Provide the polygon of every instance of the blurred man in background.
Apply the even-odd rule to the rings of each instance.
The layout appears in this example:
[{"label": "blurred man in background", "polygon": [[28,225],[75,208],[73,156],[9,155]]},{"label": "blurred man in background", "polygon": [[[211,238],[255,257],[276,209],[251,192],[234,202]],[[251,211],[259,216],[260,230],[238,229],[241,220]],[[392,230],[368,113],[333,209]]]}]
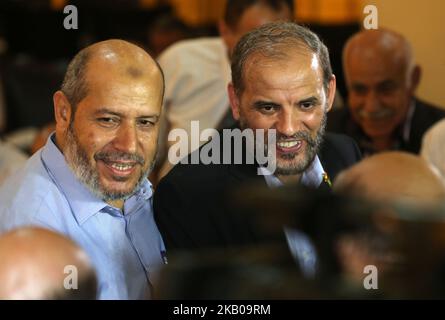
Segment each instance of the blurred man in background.
[{"label": "blurred man in background", "polygon": [[400,150],[419,154],[422,136],[429,127],[445,116],[445,111],[421,101],[414,96],[421,78],[421,69],[415,62],[411,46],[403,36],[390,30],[380,29],[378,30],[365,30],[356,34],[349,39],[344,48],[343,59],[344,72],[348,91],[348,108],[331,112],[329,116],[328,130],[348,134],[356,140],[364,156],[387,150]]}]

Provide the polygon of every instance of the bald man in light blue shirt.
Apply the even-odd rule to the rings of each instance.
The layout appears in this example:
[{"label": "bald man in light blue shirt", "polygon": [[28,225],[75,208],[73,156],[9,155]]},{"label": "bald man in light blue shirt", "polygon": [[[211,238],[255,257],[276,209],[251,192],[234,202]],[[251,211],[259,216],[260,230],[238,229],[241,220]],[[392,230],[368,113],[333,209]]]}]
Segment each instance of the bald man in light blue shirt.
[{"label": "bald man in light blue shirt", "polygon": [[140,48],[122,40],[110,40],[95,44],[81,51],[69,65],[61,91],[54,93],[54,106],[56,122],[56,132],[50,136],[45,146],[28,160],[24,168],[6,180],[0,191],[0,231],[4,232],[13,228],[25,225],[38,225],[63,233],[75,241],[86,251],[95,267],[98,278],[98,299],[137,299],[150,298],[157,273],[165,262],[164,244],[153,218],[152,201],[152,187],[147,177],[152,167],[156,153],[160,114],[163,92],[163,82],[162,73],[154,60]]}]

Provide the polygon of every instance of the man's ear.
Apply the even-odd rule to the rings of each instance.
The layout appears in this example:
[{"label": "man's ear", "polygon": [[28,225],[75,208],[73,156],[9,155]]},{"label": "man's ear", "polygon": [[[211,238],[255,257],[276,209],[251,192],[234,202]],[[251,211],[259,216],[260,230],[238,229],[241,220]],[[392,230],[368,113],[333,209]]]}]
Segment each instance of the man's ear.
[{"label": "man's ear", "polygon": [[332,75],[328,86],[327,99],[328,105],[327,103],[327,108],[326,112],[330,111],[332,107],[336,94],[336,79],[335,75]]},{"label": "man's ear", "polygon": [[413,69],[410,75],[410,81],[411,79],[410,86],[410,91],[414,94],[420,82],[422,73],[421,68],[419,65],[416,65]]},{"label": "man's ear", "polygon": [[233,117],[236,121],[238,121],[240,117],[240,108],[239,110],[240,103],[239,99],[236,93],[233,85],[231,81],[228,85],[228,91],[229,99]]},{"label": "man's ear", "polygon": [[72,110],[71,106],[67,98],[63,92],[59,90],[53,95],[54,111],[56,123],[56,131],[66,131],[69,126],[70,122],[71,122]]},{"label": "man's ear", "polygon": [[233,49],[231,48],[234,47],[235,43],[233,43],[234,41],[234,37],[232,29],[226,24],[224,20],[221,19],[218,23],[218,27],[219,33],[224,42],[226,46],[229,51]]},{"label": "man's ear", "polygon": [[222,37],[224,41],[225,43],[230,34],[230,30],[226,23],[225,23],[223,19],[222,19],[218,21],[218,30],[221,37]]}]

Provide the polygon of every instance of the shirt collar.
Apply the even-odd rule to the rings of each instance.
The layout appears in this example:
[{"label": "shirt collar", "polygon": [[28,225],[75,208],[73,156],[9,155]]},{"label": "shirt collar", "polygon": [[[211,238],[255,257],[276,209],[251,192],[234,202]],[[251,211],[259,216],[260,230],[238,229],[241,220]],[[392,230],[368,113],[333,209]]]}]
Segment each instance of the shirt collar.
[{"label": "shirt collar", "polygon": [[408,109],[406,119],[404,123],[403,130],[403,141],[406,143],[410,142],[409,141],[413,117],[415,109],[415,101],[413,98]]},{"label": "shirt collar", "polygon": [[[409,144],[413,118],[416,107],[416,103],[415,99],[412,99],[408,108],[407,113],[405,119],[402,124],[399,125],[395,132],[395,140],[391,150],[397,150],[401,149],[403,145]],[[361,127],[351,119],[351,123],[354,133],[355,138],[359,145],[362,152],[363,156],[368,156],[377,152],[374,149],[370,138],[366,135]]]},{"label": "shirt collar", "polygon": [[[300,183],[304,186],[312,188],[318,188],[322,182],[325,173],[322,165],[317,154],[313,161],[307,169],[303,172]],[[269,188],[274,188],[283,186],[283,183],[275,175],[271,174],[267,168],[260,166],[259,171],[263,174],[267,184]]]},{"label": "shirt collar", "polygon": [[[54,133],[49,136],[46,145],[42,148],[41,155],[41,160],[48,173],[64,195],[67,200],[78,223],[82,225],[85,221],[105,208],[110,206],[105,202],[96,196],[80,181],[76,177],[68,165],[62,153],[54,143],[55,137]],[[153,193],[151,184],[147,178],[141,188],[123,204],[125,209],[135,207],[135,201],[151,199]]]}]

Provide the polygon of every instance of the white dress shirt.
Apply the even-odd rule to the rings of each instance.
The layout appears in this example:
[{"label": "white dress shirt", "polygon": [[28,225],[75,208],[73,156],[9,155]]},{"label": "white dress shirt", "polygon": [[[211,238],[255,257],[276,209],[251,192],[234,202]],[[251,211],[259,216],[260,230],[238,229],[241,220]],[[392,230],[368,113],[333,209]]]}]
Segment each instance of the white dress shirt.
[{"label": "white dress shirt", "polygon": [[[190,140],[191,136],[191,121],[199,121],[200,131],[209,128],[216,128],[226,113],[229,107],[227,88],[231,75],[226,46],[220,37],[213,37],[209,38],[202,38],[180,41],[167,48],[160,56],[158,61],[164,73],[165,79],[165,92],[163,116],[159,142],[160,148],[164,150],[174,142],[167,142],[168,133],[173,129],[180,128],[186,130]],[[167,173],[171,166],[167,160],[161,172]],[[205,142],[201,142],[193,148],[188,140],[189,153]],[[198,137],[193,137],[198,140]]]}]

